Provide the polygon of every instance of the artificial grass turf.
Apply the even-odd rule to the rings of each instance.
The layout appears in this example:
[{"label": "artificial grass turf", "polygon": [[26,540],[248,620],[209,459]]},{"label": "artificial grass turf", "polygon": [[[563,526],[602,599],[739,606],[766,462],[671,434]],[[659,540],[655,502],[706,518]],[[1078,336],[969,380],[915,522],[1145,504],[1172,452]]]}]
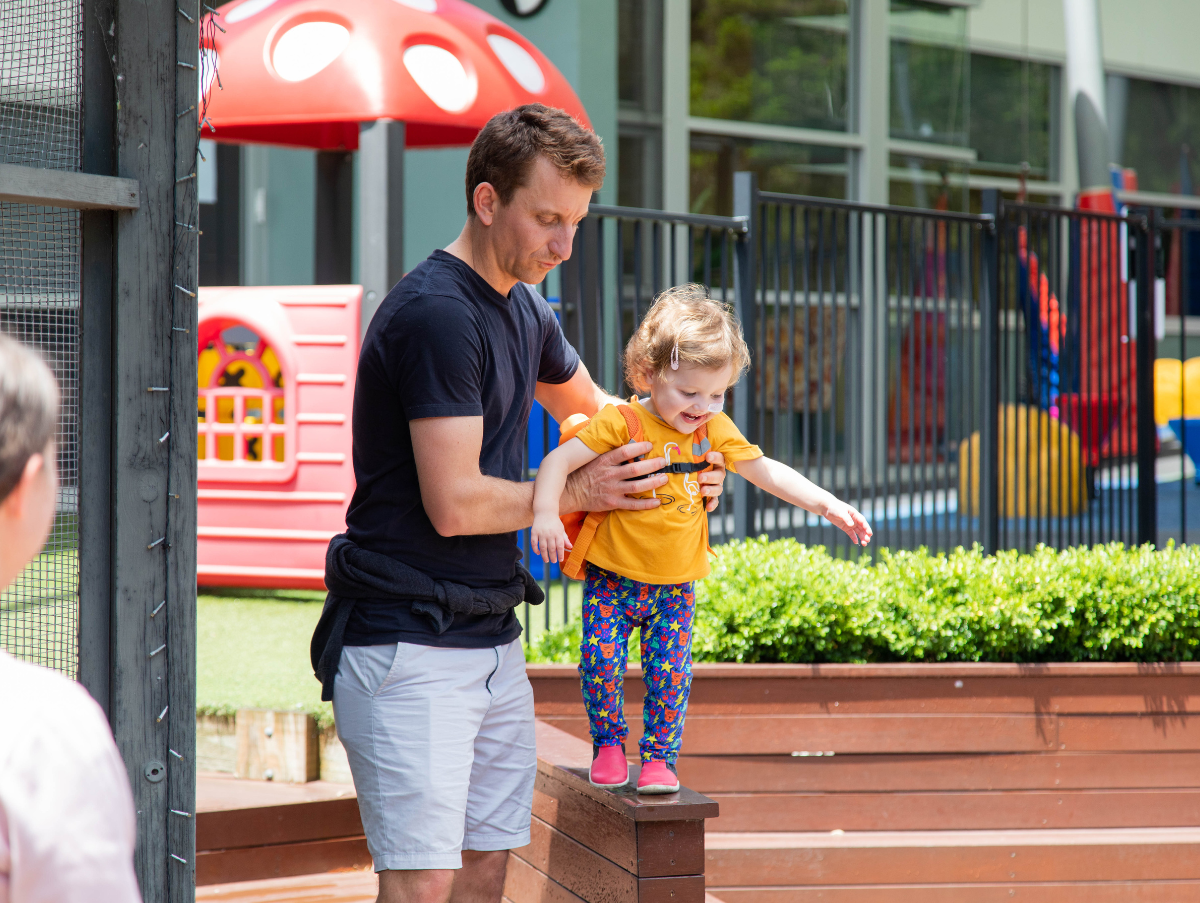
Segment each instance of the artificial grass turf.
[{"label": "artificial grass turf", "polygon": [[322,728],[333,723],[331,704],[320,700],[321,687],[313,675],[309,659],[309,644],[322,607],[324,594],[319,592],[280,590],[206,590],[197,599],[197,710],[199,714],[232,715],[240,708],[298,709],[314,716]]},{"label": "artificial grass turf", "polygon": [[[240,708],[298,709],[314,716],[322,729],[333,724],[332,704],[320,701],[321,687],[313,675],[309,659],[309,644],[324,601],[324,592],[291,590],[203,589],[197,600],[197,712],[209,715],[232,715]],[[548,612],[552,629],[564,623],[561,586],[554,584],[546,607],[531,609],[532,632],[535,638],[544,632]],[[581,584],[573,583],[568,593],[570,619],[579,617],[582,596]],[[524,624],[524,605],[517,612]]]}]

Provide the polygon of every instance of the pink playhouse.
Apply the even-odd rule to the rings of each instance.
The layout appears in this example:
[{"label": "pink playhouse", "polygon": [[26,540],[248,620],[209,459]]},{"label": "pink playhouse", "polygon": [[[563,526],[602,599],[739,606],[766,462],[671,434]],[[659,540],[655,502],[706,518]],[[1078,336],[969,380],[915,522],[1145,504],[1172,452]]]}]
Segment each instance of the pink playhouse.
[{"label": "pink playhouse", "polygon": [[201,287],[199,294],[198,365],[198,581],[201,585],[323,589],[324,555],[329,538],[344,529],[346,509],[355,486],[351,458],[351,413],[359,342],[361,286]]}]

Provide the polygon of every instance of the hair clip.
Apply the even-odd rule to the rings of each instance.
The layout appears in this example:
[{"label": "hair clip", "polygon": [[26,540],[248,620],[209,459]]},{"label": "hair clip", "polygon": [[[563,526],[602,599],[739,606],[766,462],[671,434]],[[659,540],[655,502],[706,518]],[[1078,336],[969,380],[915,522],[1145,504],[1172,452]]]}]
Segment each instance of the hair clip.
[{"label": "hair clip", "polygon": [[670,360],[670,365],[672,370],[679,370],[679,349],[678,342],[676,342],[673,347]]}]

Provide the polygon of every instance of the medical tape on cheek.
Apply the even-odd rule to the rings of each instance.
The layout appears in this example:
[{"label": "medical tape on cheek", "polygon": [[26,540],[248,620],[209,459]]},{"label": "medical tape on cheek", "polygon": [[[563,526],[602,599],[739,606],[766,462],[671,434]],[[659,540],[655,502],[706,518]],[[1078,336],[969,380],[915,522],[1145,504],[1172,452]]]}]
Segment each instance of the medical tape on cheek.
[{"label": "medical tape on cheek", "polygon": [[724,401],[723,397],[722,400],[715,403],[711,403],[708,407],[708,411],[711,413],[720,413],[723,411]]}]

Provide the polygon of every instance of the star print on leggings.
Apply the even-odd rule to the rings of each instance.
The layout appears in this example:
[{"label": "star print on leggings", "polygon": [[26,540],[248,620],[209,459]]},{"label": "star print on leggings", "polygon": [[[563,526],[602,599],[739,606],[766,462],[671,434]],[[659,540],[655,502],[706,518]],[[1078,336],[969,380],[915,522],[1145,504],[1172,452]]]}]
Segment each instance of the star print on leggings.
[{"label": "star print on leggings", "polygon": [[643,706],[644,734],[639,746],[642,760],[662,759],[672,763],[678,758],[691,682],[691,632],[694,613],[693,583],[658,585],[641,583],[589,565],[586,579],[583,617],[584,621],[579,670],[593,742],[601,746],[622,744],[629,733],[623,712],[623,682],[626,671],[628,639],[635,626],[641,629],[641,661],[647,690]]}]

